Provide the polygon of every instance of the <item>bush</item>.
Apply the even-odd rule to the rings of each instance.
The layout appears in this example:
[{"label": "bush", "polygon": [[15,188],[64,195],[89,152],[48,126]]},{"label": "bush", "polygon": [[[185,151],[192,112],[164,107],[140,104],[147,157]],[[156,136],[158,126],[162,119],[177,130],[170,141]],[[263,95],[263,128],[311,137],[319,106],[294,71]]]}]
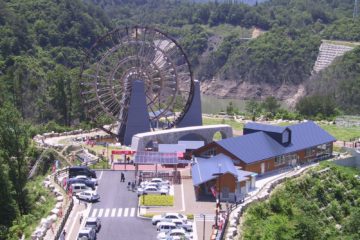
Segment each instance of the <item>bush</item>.
[{"label": "bush", "polygon": [[139,199],[139,204],[145,206],[173,206],[174,202],[174,196],[166,195],[142,195]]}]

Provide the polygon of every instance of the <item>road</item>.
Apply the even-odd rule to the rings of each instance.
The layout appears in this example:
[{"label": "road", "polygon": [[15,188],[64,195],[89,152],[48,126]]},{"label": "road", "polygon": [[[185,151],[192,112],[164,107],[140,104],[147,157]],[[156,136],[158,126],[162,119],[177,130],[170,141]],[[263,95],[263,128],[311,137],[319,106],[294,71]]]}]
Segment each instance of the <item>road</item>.
[{"label": "road", "polygon": [[152,225],[150,220],[139,218],[137,216],[137,193],[127,190],[127,182],[134,179],[134,171],[128,171],[124,172],[125,176],[125,182],[120,182],[120,171],[103,171],[102,173],[96,172],[99,179],[99,185],[97,190],[101,198],[99,202],[92,204],[89,216],[93,216],[100,217],[102,223],[102,227],[99,232],[97,238],[99,240],[133,239],[155,240],[157,233],[155,227]]}]

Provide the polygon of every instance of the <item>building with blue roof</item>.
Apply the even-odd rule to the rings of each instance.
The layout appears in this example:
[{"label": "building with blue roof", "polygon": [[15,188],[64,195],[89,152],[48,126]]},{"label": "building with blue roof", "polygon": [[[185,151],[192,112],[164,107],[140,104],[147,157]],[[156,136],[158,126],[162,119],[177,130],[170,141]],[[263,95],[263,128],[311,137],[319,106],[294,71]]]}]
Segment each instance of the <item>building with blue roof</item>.
[{"label": "building with blue roof", "polygon": [[302,164],[319,160],[332,156],[333,148],[333,143],[336,139],[312,121],[308,121],[297,124],[284,127],[257,123],[253,122],[245,124],[242,136],[220,140],[206,145],[198,149],[193,152],[194,156],[198,157],[207,158],[217,155],[221,153],[231,158],[235,166],[239,167],[243,170],[253,172],[260,174],[288,166]]},{"label": "building with blue roof", "polygon": [[236,199],[240,200],[245,197],[246,194],[250,189],[255,187],[255,183],[256,173],[241,170],[239,167],[235,166],[233,160],[229,157],[221,153],[208,159],[199,157],[195,159],[195,163],[193,164],[191,169],[192,173],[192,178],[197,198],[201,198],[201,196],[212,195],[214,191],[220,193],[221,200],[232,202]]}]

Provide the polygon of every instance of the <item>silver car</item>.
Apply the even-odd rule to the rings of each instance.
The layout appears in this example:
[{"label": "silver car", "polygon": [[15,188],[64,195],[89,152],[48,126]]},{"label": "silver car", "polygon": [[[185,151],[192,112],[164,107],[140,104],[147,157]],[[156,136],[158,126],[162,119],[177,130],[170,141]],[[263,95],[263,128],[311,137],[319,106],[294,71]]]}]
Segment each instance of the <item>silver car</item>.
[{"label": "silver car", "polygon": [[142,195],[152,194],[165,195],[169,194],[169,189],[167,188],[158,188],[154,186],[146,186],[143,188],[138,188],[137,193],[139,196]]}]

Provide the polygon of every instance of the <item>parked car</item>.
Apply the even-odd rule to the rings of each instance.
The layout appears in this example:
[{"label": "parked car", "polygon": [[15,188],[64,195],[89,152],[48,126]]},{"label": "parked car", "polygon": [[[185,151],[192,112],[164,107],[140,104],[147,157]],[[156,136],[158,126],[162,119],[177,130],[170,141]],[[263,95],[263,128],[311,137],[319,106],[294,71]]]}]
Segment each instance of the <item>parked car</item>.
[{"label": "parked car", "polygon": [[76,193],[76,197],[79,199],[87,201],[92,202],[98,201],[100,198],[99,194],[98,194],[94,191],[87,190],[85,191]]},{"label": "parked car", "polygon": [[98,185],[98,180],[95,178],[88,177],[85,175],[79,175],[74,178],[79,179],[81,179],[88,180],[92,182],[94,182],[95,185]]},{"label": "parked car", "polygon": [[96,231],[92,228],[85,228],[81,230],[80,231],[77,238],[79,240],[84,240],[82,239],[91,240],[96,240]]},{"label": "parked car", "polygon": [[100,218],[96,217],[90,217],[86,220],[85,224],[85,228],[93,228],[97,233],[100,230],[101,226],[101,222]]},{"label": "parked car", "polygon": [[145,185],[149,183],[156,183],[161,186],[165,186],[163,185],[167,186],[171,184],[170,183],[168,180],[164,180],[161,178],[154,178],[149,181],[146,181],[142,183],[145,184]]},{"label": "parked car", "polygon": [[162,185],[158,183],[150,182],[144,182],[140,184],[141,189],[142,188],[149,187],[153,187],[162,188],[169,189],[170,187],[170,185]]},{"label": "parked car", "polygon": [[192,239],[192,235],[191,235],[188,233],[183,229],[173,229],[166,233],[167,232],[161,232],[157,235],[157,239],[160,240],[188,240]]},{"label": "parked car", "polygon": [[170,222],[174,219],[187,220],[187,218],[186,216],[179,213],[164,213],[166,214],[158,215],[154,215],[152,219],[152,224],[155,225],[159,222]]},{"label": "parked car", "polygon": [[178,228],[182,228],[189,232],[193,231],[193,222],[186,220],[176,219],[172,219],[171,222],[175,224]]},{"label": "parked car", "polygon": [[69,167],[69,179],[79,175],[84,175],[93,178],[97,178],[96,173],[95,171],[89,169],[88,167],[84,166],[71,166],[73,167]]},{"label": "parked car", "polygon": [[67,182],[68,186],[69,186],[73,184],[78,183],[84,184],[90,188],[94,190],[95,188],[96,187],[94,182],[90,180],[86,179],[78,178],[71,178],[70,180],[69,178]]},{"label": "parked car", "polygon": [[92,189],[88,187],[84,184],[80,183],[75,183],[71,185],[71,187],[73,195],[75,195],[77,193],[85,191],[89,191],[89,190],[91,191]]},{"label": "parked car", "polygon": [[157,231],[160,232],[167,232],[174,229],[178,228],[175,223],[169,222],[158,222],[156,226]]},{"label": "parked car", "polygon": [[137,192],[139,196],[142,195],[152,194],[165,195],[169,194],[169,189],[165,188],[159,188],[152,186],[147,186],[144,188],[138,188]]}]

